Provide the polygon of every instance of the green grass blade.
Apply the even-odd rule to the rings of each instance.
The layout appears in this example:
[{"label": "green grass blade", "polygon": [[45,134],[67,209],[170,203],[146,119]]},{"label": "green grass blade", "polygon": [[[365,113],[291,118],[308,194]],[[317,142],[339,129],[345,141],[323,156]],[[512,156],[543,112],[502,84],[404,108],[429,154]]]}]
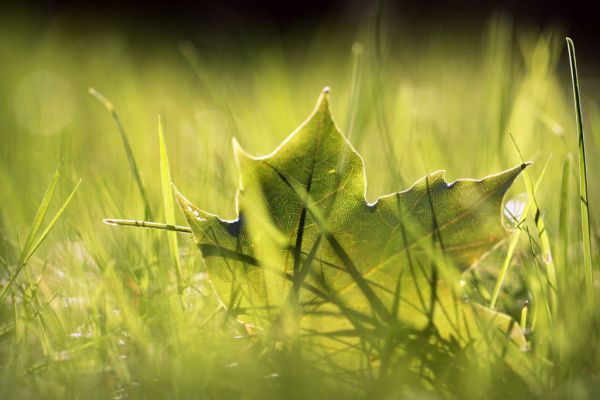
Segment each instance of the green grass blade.
[{"label": "green grass blade", "polygon": [[563,166],[563,172],[561,186],[561,198],[560,207],[559,226],[560,242],[562,245],[562,259],[563,269],[568,263],[568,248],[570,240],[569,221],[570,199],[569,200],[570,186],[571,159],[570,154],[565,160]]},{"label": "green grass blade", "polygon": [[104,223],[108,225],[119,226],[127,226],[147,228],[152,229],[173,231],[183,233],[192,233],[191,228],[184,226],[172,225],[164,223],[158,222],[145,221],[128,219],[116,219],[108,218],[103,220]]},{"label": "green grass blade", "polygon": [[107,98],[93,88],[89,87],[88,91],[91,95],[104,105],[104,106],[114,119],[127,156],[130,169],[144,203],[145,216],[145,220],[152,219],[152,213],[149,199],[144,188],[137,164],[126,132],[120,118],[113,105]]},{"label": "green grass blade", "polygon": [[[523,177],[527,190],[532,213],[540,241],[540,245],[542,250],[542,259],[546,267],[546,272],[550,286],[555,292],[557,289],[557,281],[556,270],[552,255],[549,238],[542,214],[535,196],[535,189],[528,171],[524,169],[523,173]],[[524,162],[522,154],[513,136],[509,134],[510,137],[521,161]]]},{"label": "green grass blade", "polygon": [[33,244],[34,240],[48,211],[49,205],[54,194],[56,186],[62,170],[63,162],[61,161],[45,193],[32,223],[32,226],[21,252],[20,265]]},{"label": "green grass blade", "polygon": [[45,193],[39,206],[33,221],[32,226],[24,244],[21,249],[17,268],[11,276],[9,280],[0,293],[0,301],[5,297],[13,283],[25,267],[27,260],[33,252],[32,247],[35,247],[34,244],[35,239],[43,221],[48,213],[49,206],[54,194],[58,180],[60,176],[63,164],[63,162],[61,161]]},{"label": "green grass blade", "polygon": [[[512,237],[508,249],[507,254],[503,262],[500,273],[496,282],[491,298],[489,308],[494,309],[502,286],[504,282],[514,251],[520,237],[520,230],[517,230]],[[524,215],[528,210],[529,202],[524,211]]]},{"label": "green grass blade", "polygon": [[[25,267],[29,259],[35,252],[43,242],[63,213],[71,201],[79,187],[81,180],[80,180],[75,187],[63,205],[54,216],[40,236],[36,239],[32,239],[32,243],[28,248],[24,247],[18,267],[0,293],[0,302],[2,302],[19,275]],[[45,196],[40,207],[40,208],[44,207],[45,208],[42,214],[42,219],[46,215],[49,204],[45,204],[46,197]],[[49,187],[49,188],[56,185],[54,177]],[[52,192],[55,190],[52,187]],[[52,196],[50,193],[50,199]]]},{"label": "green grass blade", "polygon": [[[160,153],[160,169],[164,214],[167,224],[175,226],[175,212],[171,179],[167,152],[161,120],[159,115],[158,122],[158,130]],[[183,285],[177,236],[176,231],[172,230],[167,233],[169,244],[169,248],[176,272],[178,288],[181,293]]]},{"label": "green grass blade", "polygon": [[66,209],[76,193],[82,181],[80,179],[66,200],[58,211],[40,236],[35,243],[28,254],[26,255],[25,262],[32,256],[48,235],[54,226]]},{"label": "green grass blade", "polygon": [[593,276],[592,263],[591,242],[588,195],[587,170],[583,124],[580,95],[574,44],[570,38],[566,38],[569,56],[572,80],[574,101],[578,136],[579,150],[579,178],[580,200],[582,225],[585,277],[588,297],[593,297]]},{"label": "green grass blade", "polygon": [[[517,224],[518,229],[517,230],[512,237],[508,247],[507,254],[504,260],[492,294],[489,308],[494,309],[497,299],[509,268],[512,257],[520,236],[521,230],[520,226],[525,220],[531,206],[531,202],[528,201]],[[550,159],[549,157],[535,185],[535,191],[537,191],[548,166]]]}]

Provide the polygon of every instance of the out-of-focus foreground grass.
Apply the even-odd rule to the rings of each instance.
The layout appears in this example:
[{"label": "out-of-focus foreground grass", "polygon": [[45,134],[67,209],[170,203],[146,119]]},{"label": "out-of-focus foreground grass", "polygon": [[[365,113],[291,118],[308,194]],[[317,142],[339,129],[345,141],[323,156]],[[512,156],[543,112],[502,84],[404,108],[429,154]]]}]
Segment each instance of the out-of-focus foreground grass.
[{"label": "out-of-focus foreground grass", "polygon": [[[83,177],[83,184],[61,220],[23,272],[0,307],[0,398],[294,398],[388,396],[429,391],[433,397],[502,397],[511,390],[514,396],[533,397],[550,393],[571,398],[591,397],[599,384],[600,350],[597,345],[600,315],[584,291],[577,177],[577,139],[563,35],[556,31],[515,33],[506,19],[493,18],[485,30],[450,34],[442,30],[406,36],[380,23],[366,23],[357,33],[328,27],[296,40],[298,46],[285,46],[273,39],[208,50],[185,42],[178,46],[158,41],[138,48],[116,33],[75,35],[59,23],[43,32],[14,20],[0,26],[0,284],[6,286],[18,260],[18,253],[54,169],[64,158],[64,170],[54,207],[67,197],[75,182]],[[183,294],[184,310],[180,305],[166,235],[135,229],[117,229],[102,224],[103,217],[144,218],[144,205],[129,169],[127,158],[110,114],[87,91],[91,85],[111,100],[129,137],[150,202],[153,220],[162,220],[156,115],[163,117],[174,182],[198,205],[225,216],[234,216],[238,181],[231,152],[231,138],[235,136],[248,151],[262,155],[270,151],[309,114],[323,85],[332,87],[332,109],[339,125],[365,159],[369,199],[406,188],[419,177],[439,169],[447,170],[448,178],[481,177],[519,163],[507,133],[513,134],[525,157],[535,162],[529,171],[535,181],[551,156],[536,196],[552,243],[561,287],[553,321],[528,322],[534,366],[531,386],[512,385],[509,373],[492,365],[481,369],[469,360],[433,360],[442,372],[429,382],[427,374],[417,380],[405,371],[383,380],[367,375],[357,382],[331,381],[298,361],[279,356],[268,339],[252,337],[227,320],[207,286],[200,255],[189,236],[180,236],[184,280],[190,284]],[[529,236],[523,234],[497,307],[519,318],[523,301],[532,300],[528,284],[538,268],[544,268],[533,224]],[[600,114],[593,100],[594,80],[581,80],[586,121],[593,242],[598,240],[597,180],[598,148],[592,134],[600,133]],[[473,276],[480,282],[478,300],[488,302],[505,250],[487,260]],[[561,197],[564,161],[571,157],[570,188],[566,203]],[[510,196],[526,191],[518,180]]]}]

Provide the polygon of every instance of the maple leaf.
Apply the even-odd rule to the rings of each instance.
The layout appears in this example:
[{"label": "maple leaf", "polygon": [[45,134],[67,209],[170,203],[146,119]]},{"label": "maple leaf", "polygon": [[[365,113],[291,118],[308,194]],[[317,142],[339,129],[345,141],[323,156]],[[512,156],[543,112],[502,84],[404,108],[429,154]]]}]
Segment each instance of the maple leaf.
[{"label": "maple leaf", "polygon": [[198,208],[176,190],[177,200],[190,226],[205,261],[211,282],[221,300],[237,318],[258,325],[268,324],[281,310],[282,305],[296,304],[300,309],[300,326],[307,331],[337,332],[399,322],[420,330],[433,327],[445,338],[455,338],[465,344],[486,324],[510,334],[521,344],[525,343],[520,328],[506,315],[458,299],[455,293],[459,272],[470,266],[508,235],[500,219],[503,196],[526,164],[477,180],[463,179],[447,184],[442,170],[426,176],[404,191],[380,197],[373,204],[366,201],[366,181],[363,160],[335,125],[329,109],[328,89],[321,94],[313,114],[271,154],[260,157],[249,156],[234,139],[234,153],[240,175],[240,188],[237,195],[238,219],[227,221]]}]

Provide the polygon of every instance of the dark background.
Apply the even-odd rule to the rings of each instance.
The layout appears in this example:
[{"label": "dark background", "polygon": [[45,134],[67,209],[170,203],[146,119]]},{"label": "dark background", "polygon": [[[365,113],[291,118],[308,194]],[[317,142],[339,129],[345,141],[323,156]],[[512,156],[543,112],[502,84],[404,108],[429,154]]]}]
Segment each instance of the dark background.
[{"label": "dark background", "polygon": [[[377,5],[378,1],[342,0],[306,0],[302,1],[248,0],[226,0],[222,1],[180,0],[161,1],[153,0],[106,0],[100,1],[62,0],[24,0],[15,5],[5,5],[5,12],[9,9],[27,10],[39,18],[50,20],[57,17],[65,17],[77,20],[82,18],[100,24],[117,24],[130,27],[135,26],[157,31],[165,30],[170,32],[191,33],[198,29],[225,29],[245,27],[251,29],[266,23],[282,31],[315,26],[326,20],[331,21],[335,18],[352,20],[359,17],[370,9]],[[470,18],[477,20],[486,17],[495,11],[503,11],[514,18],[517,23],[527,22],[542,26],[549,23],[560,23],[579,42],[591,43],[600,38],[598,24],[598,7],[594,7],[592,2],[577,0],[513,0],[501,1],[479,0],[454,1],[444,0],[408,0],[394,1],[390,0],[386,2],[386,12],[391,12],[400,20],[419,22],[423,24],[438,23],[442,21],[451,21],[456,18]]]},{"label": "dark background", "polygon": [[65,0],[24,0],[14,4],[0,5],[0,10],[4,17],[14,14],[35,21],[35,25],[42,29],[59,21],[64,25],[72,26],[73,35],[80,31],[104,29],[115,30],[141,43],[156,38],[175,41],[202,38],[204,42],[213,42],[234,48],[236,39],[252,40],[261,37],[277,37],[285,42],[290,36],[296,40],[304,32],[308,32],[328,24],[347,26],[349,31],[365,20],[365,16],[381,6],[387,19],[394,25],[425,30],[429,27],[447,27],[449,31],[460,28],[466,23],[484,26],[493,13],[501,12],[510,17],[517,30],[520,26],[541,30],[548,26],[558,27],[574,39],[577,46],[579,60],[596,65],[600,60],[597,43],[600,38],[599,15],[591,1],[573,0],[514,0],[502,1],[480,0],[453,1],[445,0],[377,0],[371,1],[349,0],[306,0],[302,1],[248,0],[226,0],[222,1],[182,0],[159,1],[155,0],[109,0],[97,1]]}]

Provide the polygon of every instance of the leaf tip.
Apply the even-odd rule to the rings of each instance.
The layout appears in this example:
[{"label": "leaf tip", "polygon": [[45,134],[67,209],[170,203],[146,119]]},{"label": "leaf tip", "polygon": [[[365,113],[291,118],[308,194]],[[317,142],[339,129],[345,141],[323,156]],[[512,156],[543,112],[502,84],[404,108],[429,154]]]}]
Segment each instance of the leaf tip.
[{"label": "leaf tip", "polygon": [[318,100],[316,109],[321,112],[328,111],[329,109],[329,97],[331,90],[329,86],[325,86],[322,90]]},{"label": "leaf tip", "polygon": [[173,193],[175,196],[178,202],[180,203],[183,201],[188,202],[188,201],[181,193],[173,182],[171,182],[171,185]]},{"label": "leaf tip", "polygon": [[503,182],[507,184],[505,191],[509,188],[512,183],[521,173],[525,169],[533,163],[530,161],[523,161],[522,163],[515,166],[507,170],[494,175],[487,177],[491,177],[495,176],[500,178]]},{"label": "leaf tip", "polygon": [[190,204],[191,204],[188,199],[184,197],[173,182],[171,184],[173,194],[180,208],[184,213],[185,215],[185,207]]},{"label": "leaf tip", "polygon": [[534,163],[531,161],[525,161],[527,162],[523,162],[520,166],[521,171],[525,169],[530,165]]},{"label": "leaf tip", "polygon": [[237,158],[239,154],[245,152],[241,146],[239,142],[236,137],[232,137],[231,141],[232,145],[233,152],[235,157]]}]

